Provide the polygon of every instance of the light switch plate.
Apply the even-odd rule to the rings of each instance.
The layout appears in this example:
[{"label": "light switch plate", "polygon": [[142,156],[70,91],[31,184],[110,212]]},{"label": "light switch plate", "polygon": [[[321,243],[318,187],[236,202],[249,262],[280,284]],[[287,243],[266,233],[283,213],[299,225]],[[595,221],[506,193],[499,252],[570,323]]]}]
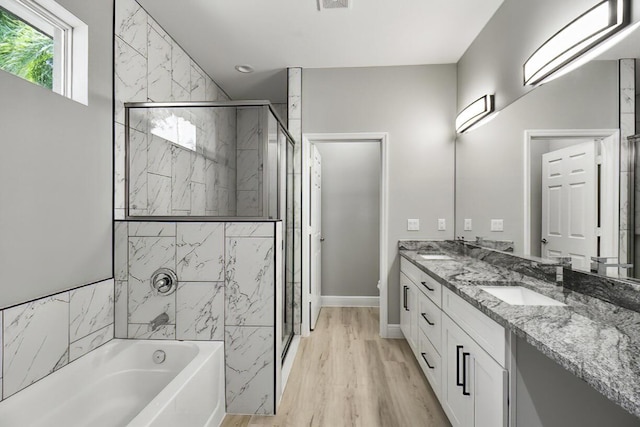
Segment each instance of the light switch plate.
[{"label": "light switch plate", "polygon": [[503,219],[492,219],[491,222],[491,231],[504,231],[504,228]]},{"label": "light switch plate", "polygon": [[441,231],[445,231],[446,229],[446,220],[441,218],[442,219],[438,219],[438,230]]},{"label": "light switch plate", "polygon": [[472,219],[464,219],[464,231],[472,231]]},{"label": "light switch plate", "polygon": [[407,222],[407,230],[410,231],[419,231],[420,229],[420,223],[419,219],[408,219]]}]

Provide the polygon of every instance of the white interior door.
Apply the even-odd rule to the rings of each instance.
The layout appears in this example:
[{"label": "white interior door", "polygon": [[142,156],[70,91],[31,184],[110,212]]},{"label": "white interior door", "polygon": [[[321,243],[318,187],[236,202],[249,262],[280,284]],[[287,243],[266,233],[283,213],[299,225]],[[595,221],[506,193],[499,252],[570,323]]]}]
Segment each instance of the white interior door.
[{"label": "white interior door", "polygon": [[544,154],[542,164],[542,220],[541,253],[544,258],[567,256],[572,258],[573,269],[590,270],[590,256],[597,256],[597,226],[598,210],[597,201],[596,142],[587,142]]},{"label": "white interior door", "polygon": [[321,261],[322,241],[321,212],[322,168],[321,156],[316,146],[311,144],[310,187],[310,221],[309,219],[310,230],[310,325],[312,331],[315,327],[321,308]]}]

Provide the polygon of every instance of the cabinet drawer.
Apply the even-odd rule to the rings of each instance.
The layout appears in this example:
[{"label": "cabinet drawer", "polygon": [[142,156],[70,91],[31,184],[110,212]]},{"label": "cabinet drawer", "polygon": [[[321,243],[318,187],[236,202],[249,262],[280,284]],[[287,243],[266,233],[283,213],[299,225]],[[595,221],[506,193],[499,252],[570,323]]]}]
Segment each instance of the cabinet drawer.
[{"label": "cabinet drawer", "polygon": [[492,357],[503,367],[505,366],[505,347],[506,349],[505,329],[500,325],[448,289],[444,289],[442,310],[454,321],[477,343]]},{"label": "cabinet drawer", "polygon": [[441,307],[442,295],[442,285],[426,273],[421,272],[421,276],[420,281],[416,283],[417,287],[421,290],[423,294],[427,296],[437,307]]},{"label": "cabinet drawer", "polygon": [[430,341],[433,346],[438,353],[441,353],[441,331],[442,311],[428,298],[423,294],[419,292],[418,301],[419,299],[418,316],[418,323],[421,330]]},{"label": "cabinet drawer", "polygon": [[442,360],[440,354],[435,349],[424,333],[420,330],[419,337],[419,343],[418,360],[420,365],[436,396],[440,397],[441,393],[442,371]]},{"label": "cabinet drawer", "polygon": [[405,258],[401,258],[401,262],[400,269],[402,273],[403,273],[411,280],[417,285],[420,284],[421,278],[422,273],[420,269]]}]

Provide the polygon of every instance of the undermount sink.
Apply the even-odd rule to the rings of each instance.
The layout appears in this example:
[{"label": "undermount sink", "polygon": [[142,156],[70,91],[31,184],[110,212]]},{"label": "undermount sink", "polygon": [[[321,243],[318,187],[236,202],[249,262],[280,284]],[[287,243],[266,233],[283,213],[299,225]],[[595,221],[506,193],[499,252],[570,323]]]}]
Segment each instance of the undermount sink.
[{"label": "undermount sink", "polygon": [[526,288],[519,286],[483,286],[481,289],[491,294],[497,298],[511,305],[551,306],[567,306],[565,304]]},{"label": "undermount sink", "polygon": [[425,260],[453,260],[453,258],[449,256],[440,254],[419,254],[420,257]]}]

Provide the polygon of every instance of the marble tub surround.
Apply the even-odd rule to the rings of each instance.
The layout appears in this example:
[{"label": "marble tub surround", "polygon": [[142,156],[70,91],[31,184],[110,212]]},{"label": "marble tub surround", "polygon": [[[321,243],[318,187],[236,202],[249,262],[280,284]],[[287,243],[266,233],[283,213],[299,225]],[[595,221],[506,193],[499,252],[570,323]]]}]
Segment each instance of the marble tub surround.
[{"label": "marble tub surround", "polygon": [[[275,393],[276,357],[280,345],[277,340],[279,326],[276,322],[276,288],[276,272],[282,260],[276,256],[276,244],[282,245],[282,232],[276,221],[254,222],[218,222],[118,221],[115,228],[115,252],[116,290],[115,335],[120,338],[172,340],[225,341],[227,412],[245,414],[273,414],[275,409]],[[175,270],[178,278],[178,288],[174,294],[167,296],[156,296],[150,286],[151,273],[162,266]],[[148,323],[163,313],[167,313],[169,322],[153,330]]]},{"label": "marble tub surround", "polygon": [[1,398],[7,398],[105,343],[113,339],[114,299],[114,280],[109,279],[11,307],[0,311],[0,339],[2,346],[0,353],[0,363],[2,370],[0,376]]},{"label": "marble tub surround", "polygon": [[[400,255],[494,320],[525,340],[550,358],[634,415],[640,416],[640,313],[558,285],[554,282],[544,280],[509,269],[509,263],[504,266],[490,263],[493,257],[475,257],[476,249],[464,254],[457,242],[431,242],[422,246],[416,243],[400,245],[419,249],[400,249]],[[502,286],[519,285],[530,289],[566,304],[566,306],[511,306],[479,288],[480,286]],[[426,249],[438,250],[454,258],[446,261],[426,261],[418,255]]]}]

